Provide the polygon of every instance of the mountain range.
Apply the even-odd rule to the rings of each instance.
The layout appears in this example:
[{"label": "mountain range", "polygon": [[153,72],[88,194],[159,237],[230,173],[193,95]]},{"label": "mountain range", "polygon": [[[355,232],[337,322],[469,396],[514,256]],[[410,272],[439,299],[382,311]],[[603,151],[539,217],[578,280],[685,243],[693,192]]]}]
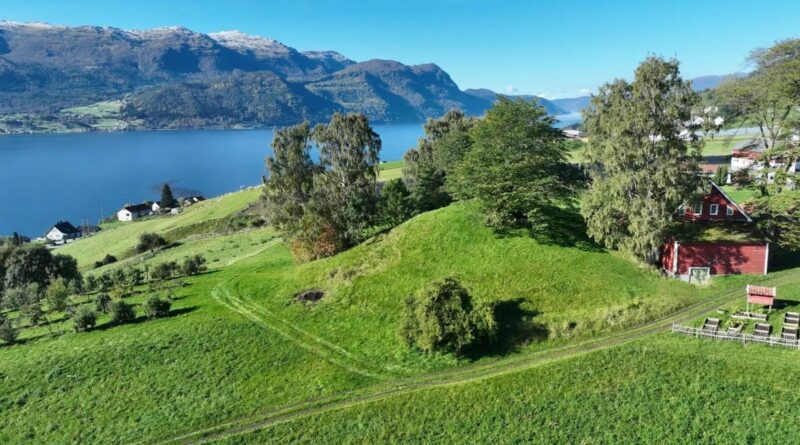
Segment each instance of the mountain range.
[{"label": "mountain range", "polygon": [[[407,65],[391,60],[354,61],[334,51],[299,51],[274,40],[233,31],[205,34],[178,27],[138,31],[92,26],[72,27],[0,21],[0,115],[35,115],[51,121],[67,121],[76,128],[95,129],[98,119],[62,111],[71,107],[84,107],[108,101],[120,104],[115,114],[102,116],[106,121],[110,116],[122,123],[114,128],[188,128],[286,125],[304,120],[319,121],[327,119],[333,112],[362,112],[375,122],[419,122],[457,108],[473,115],[481,115],[496,99],[497,93],[486,89],[461,90],[446,72],[435,64]],[[551,114],[575,113],[588,105],[588,97],[552,100],[531,96],[522,96],[537,101]],[[7,122],[25,121],[16,118]]]}]

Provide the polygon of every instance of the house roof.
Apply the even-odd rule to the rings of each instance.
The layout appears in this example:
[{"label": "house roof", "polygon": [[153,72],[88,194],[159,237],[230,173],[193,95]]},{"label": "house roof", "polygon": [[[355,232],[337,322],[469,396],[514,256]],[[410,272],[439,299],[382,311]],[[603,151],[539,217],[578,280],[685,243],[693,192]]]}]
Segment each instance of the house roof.
[{"label": "house roof", "polygon": [[733,204],[736,209],[745,217],[748,222],[752,222],[753,221],[749,214],[734,200],[718,185],[715,182],[711,181],[712,190],[715,188],[721,193],[726,200]]},{"label": "house roof", "polygon": [[131,212],[138,212],[147,211],[151,210],[151,206],[147,204],[143,203],[142,204],[138,204],[134,205],[124,206],[123,209],[128,211]]},{"label": "house roof", "polygon": [[59,221],[52,227],[63,233],[67,234],[80,232],[80,230],[75,227],[70,223],[66,221]]},{"label": "house roof", "polygon": [[684,243],[702,242],[707,243],[759,243],[764,242],[764,236],[758,231],[754,225],[730,222],[729,223],[697,221],[695,222],[685,223],[681,224],[674,237],[677,242]]}]

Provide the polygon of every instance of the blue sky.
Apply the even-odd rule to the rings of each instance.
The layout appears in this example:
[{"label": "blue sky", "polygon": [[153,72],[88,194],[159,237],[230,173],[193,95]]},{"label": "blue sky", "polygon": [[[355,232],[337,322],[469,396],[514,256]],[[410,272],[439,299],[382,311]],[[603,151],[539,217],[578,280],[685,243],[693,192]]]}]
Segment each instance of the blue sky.
[{"label": "blue sky", "polygon": [[684,78],[744,71],[743,60],[751,49],[800,34],[800,1],[704,0],[691,1],[619,0],[496,1],[482,0],[372,0],[356,1],[334,0],[219,0],[215,1],[135,0],[0,0],[0,20],[39,21],[68,25],[103,25],[134,29],[179,25],[203,32],[235,29],[272,38],[299,49],[334,49],[357,61],[378,58],[394,59],[409,64],[435,62],[445,69],[462,88],[488,87],[497,91],[537,94],[546,97],[569,97],[583,94],[616,77],[630,77],[637,64],[650,53],[680,59]]}]

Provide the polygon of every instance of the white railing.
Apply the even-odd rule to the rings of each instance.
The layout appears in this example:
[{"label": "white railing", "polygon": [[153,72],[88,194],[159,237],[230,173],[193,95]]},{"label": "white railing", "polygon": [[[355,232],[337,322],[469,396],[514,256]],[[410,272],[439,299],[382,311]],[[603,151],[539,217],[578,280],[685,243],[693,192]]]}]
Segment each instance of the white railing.
[{"label": "white railing", "polygon": [[723,331],[705,330],[707,329],[689,327],[673,324],[672,327],[672,332],[699,338],[701,337],[721,340],[736,341],[742,343],[757,343],[766,344],[772,346],[780,346],[800,349],[800,340],[790,340],[772,336],[760,337],[742,333],[730,333]]}]

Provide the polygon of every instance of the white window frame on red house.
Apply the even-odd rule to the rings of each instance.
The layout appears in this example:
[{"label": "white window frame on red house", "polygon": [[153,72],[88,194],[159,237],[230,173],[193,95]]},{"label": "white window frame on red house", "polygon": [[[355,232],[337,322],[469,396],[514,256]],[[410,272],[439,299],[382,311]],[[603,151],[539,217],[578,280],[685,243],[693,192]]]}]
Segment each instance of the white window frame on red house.
[{"label": "white window frame on red house", "polygon": [[735,213],[735,209],[731,206],[729,206],[729,205],[725,207],[727,207],[726,214],[728,216],[733,216]]},{"label": "white window frame on red house", "polygon": [[694,215],[702,215],[703,208],[703,204],[701,203],[697,204],[695,204],[692,209]]},{"label": "white window frame on red house", "polygon": [[715,216],[719,214],[719,205],[717,204],[710,204],[709,210],[709,214],[712,216]]}]

